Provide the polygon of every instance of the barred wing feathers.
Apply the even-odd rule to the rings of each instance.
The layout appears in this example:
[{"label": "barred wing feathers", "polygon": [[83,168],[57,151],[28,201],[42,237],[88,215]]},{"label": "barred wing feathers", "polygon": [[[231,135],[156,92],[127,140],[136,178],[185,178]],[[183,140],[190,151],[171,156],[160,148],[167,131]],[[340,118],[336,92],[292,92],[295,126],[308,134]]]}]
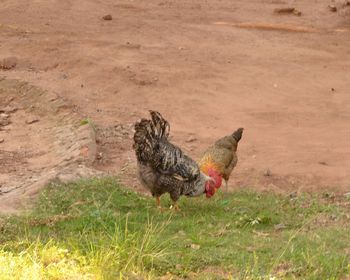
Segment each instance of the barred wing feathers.
[{"label": "barred wing feathers", "polygon": [[170,129],[169,123],[162,117],[160,113],[154,111],[150,111],[152,120],[143,119],[135,124],[134,147],[138,159],[141,163],[150,164],[154,170],[161,174],[171,176],[181,181],[191,181],[196,179],[200,174],[199,168],[195,161],[190,158],[183,153],[180,148],[174,145],[167,140]]}]

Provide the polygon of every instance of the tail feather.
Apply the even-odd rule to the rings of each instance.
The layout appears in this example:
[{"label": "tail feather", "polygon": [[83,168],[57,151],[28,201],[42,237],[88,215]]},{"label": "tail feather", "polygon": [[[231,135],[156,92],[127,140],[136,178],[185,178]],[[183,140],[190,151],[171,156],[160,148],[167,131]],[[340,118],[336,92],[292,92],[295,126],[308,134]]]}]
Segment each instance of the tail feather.
[{"label": "tail feather", "polygon": [[170,127],[168,122],[162,117],[160,113],[154,111],[150,111],[151,116],[152,120],[143,119],[135,124],[134,143],[133,147],[136,153],[138,160],[142,162],[149,161],[152,157],[156,146],[160,139],[167,139],[169,133]]},{"label": "tail feather", "polygon": [[154,111],[150,111],[151,116],[154,129],[155,129],[155,137],[159,139],[164,138],[168,138],[169,133],[170,129],[169,123],[165,120],[159,112]]},{"label": "tail feather", "polygon": [[240,140],[241,139],[244,128],[240,128],[238,129],[234,132],[233,132],[232,136],[237,142],[237,144]]}]

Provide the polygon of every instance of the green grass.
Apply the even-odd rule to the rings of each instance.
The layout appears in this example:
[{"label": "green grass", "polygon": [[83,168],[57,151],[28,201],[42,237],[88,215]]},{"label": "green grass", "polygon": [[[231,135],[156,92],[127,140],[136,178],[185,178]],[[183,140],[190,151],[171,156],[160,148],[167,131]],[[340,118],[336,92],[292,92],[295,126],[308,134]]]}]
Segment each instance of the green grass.
[{"label": "green grass", "polygon": [[[63,185],[50,185],[40,196],[32,212],[25,215],[0,218],[0,279],[155,279],[160,277],[167,279],[344,279],[350,275],[350,214],[349,201],[336,199],[328,196],[305,194],[296,198],[268,193],[257,193],[249,190],[236,192],[229,195],[220,193],[211,199],[201,198],[180,198],[181,213],[171,210],[161,213],[155,206],[154,200],[121,188],[114,178],[103,178]],[[162,201],[163,206],[171,205],[166,195]]]}]

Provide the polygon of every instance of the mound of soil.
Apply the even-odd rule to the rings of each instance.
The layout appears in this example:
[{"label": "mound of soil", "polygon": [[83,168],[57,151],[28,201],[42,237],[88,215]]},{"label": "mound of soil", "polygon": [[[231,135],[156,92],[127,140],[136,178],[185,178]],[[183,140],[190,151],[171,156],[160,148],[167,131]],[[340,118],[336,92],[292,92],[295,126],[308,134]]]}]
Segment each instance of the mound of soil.
[{"label": "mound of soil", "polygon": [[98,174],[88,167],[95,158],[96,149],[94,131],[89,124],[81,125],[79,115],[75,112],[73,107],[68,105],[57,95],[19,81],[2,79],[0,83],[0,137],[2,141],[0,145],[0,212],[10,212],[15,211],[29,201],[27,198],[36,194],[40,188],[53,181],[67,181]]}]

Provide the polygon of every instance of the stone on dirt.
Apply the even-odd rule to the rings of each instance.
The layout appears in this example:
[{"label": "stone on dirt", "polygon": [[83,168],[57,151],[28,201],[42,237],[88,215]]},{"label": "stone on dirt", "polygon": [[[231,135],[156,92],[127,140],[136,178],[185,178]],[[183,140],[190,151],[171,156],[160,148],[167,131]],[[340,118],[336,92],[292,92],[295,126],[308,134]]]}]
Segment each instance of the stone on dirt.
[{"label": "stone on dirt", "polygon": [[191,135],[190,135],[186,141],[188,143],[196,141],[197,139],[195,136]]},{"label": "stone on dirt", "polygon": [[293,7],[285,7],[283,8],[276,8],[274,11],[275,14],[293,14],[299,16],[301,15],[301,12]]},{"label": "stone on dirt", "polygon": [[108,20],[112,20],[112,15],[108,14],[109,15],[106,15],[102,17],[104,21],[105,19],[107,21]]},{"label": "stone on dirt", "polygon": [[17,58],[15,57],[6,57],[8,58],[1,59],[0,62],[0,69],[3,70],[9,70],[15,67],[16,67],[17,63]]},{"label": "stone on dirt", "polygon": [[32,119],[26,120],[26,124],[33,124],[39,122],[39,119],[36,118]]},{"label": "stone on dirt", "polygon": [[328,7],[331,12],[336,12],[337,11],[337,7],[334,5],[329,5]]},{"label": "stone on dirt", "polygon": [[272,175],[271,171],[269,168],[264,171],[264,176],[267,176],[268,177]]}]

